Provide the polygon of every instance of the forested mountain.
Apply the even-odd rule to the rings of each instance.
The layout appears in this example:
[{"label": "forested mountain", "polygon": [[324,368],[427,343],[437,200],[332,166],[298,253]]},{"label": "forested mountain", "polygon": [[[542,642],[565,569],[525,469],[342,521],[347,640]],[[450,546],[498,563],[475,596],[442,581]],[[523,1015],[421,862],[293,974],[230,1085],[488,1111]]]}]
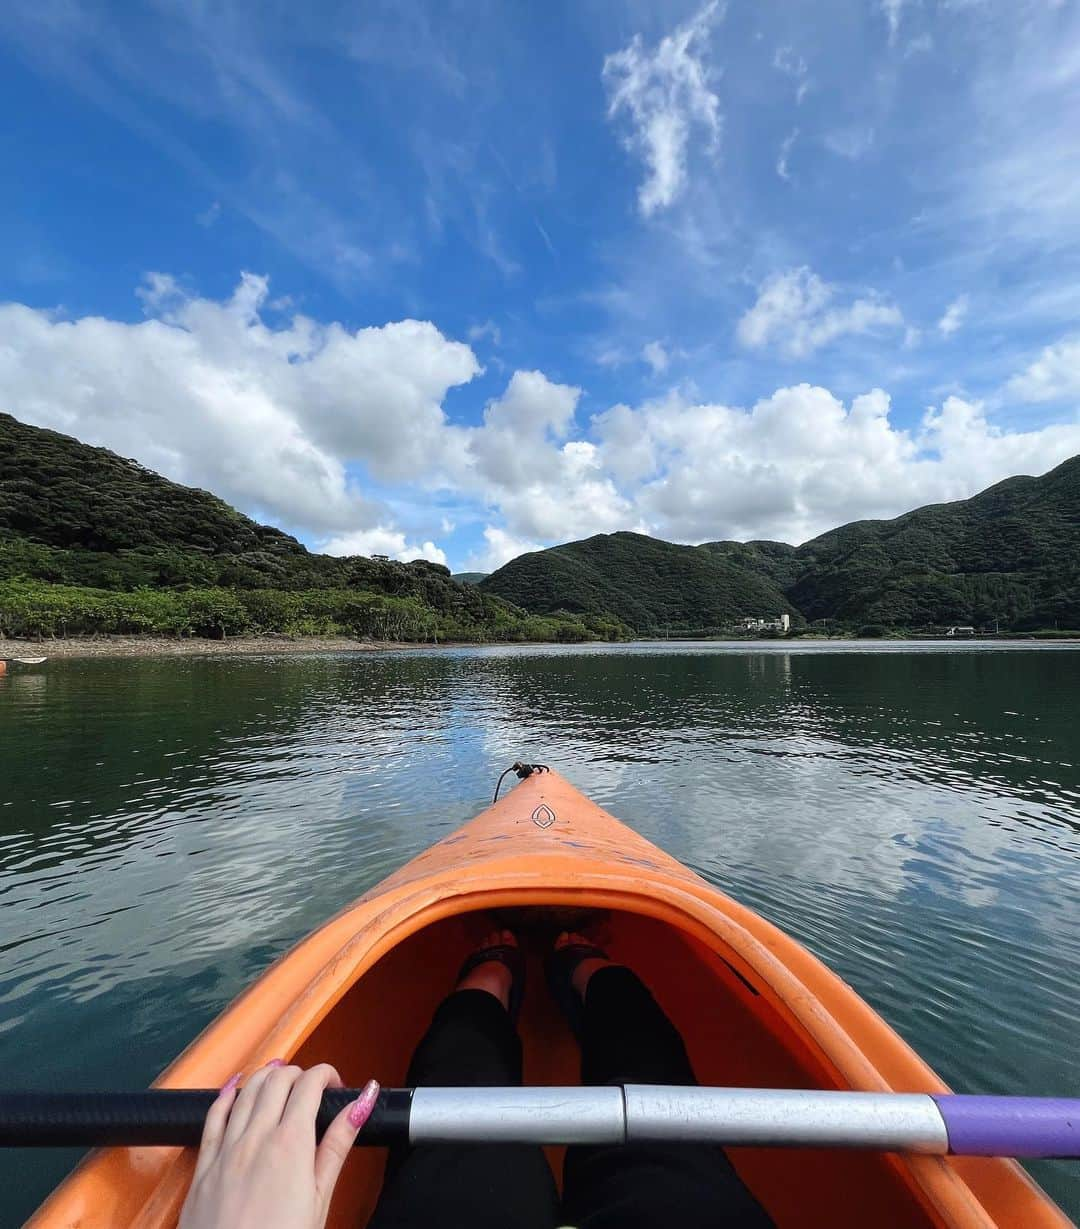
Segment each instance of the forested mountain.
[{"label": "forested mountain", "polygon": [[919,628],[958,624],[1019,630],[1046,627],[1080,629],[1080,460],[1077,456],[1044,476],[1011,478],[967,500],[921,508],[892,520],[853,522],[796,547],[776,542],[712,542],[699,547],[678,546],[635,534],[602,535],[517,558],[485,579],[480,587],[534,611],[612,612],[643,634],[677,627],[718,628],[744,616],[771,617],[788,609],[808,620],[828,619],[838,625]]},{"label": "forested mountain", "polygon": [[[610,613],[640,632],[691,632],[717,630],[745,615],[795,613],[775,576],[770,575],[767,566],[755,567],[753,549],[736,543],[697,547],[676,545],[635,533],[622,532],[594,537],[518,557],[480,583],[480,589],[503,596],[529,610],[546,613],[563,610],[577,614]],[[719,548],[730,544],[730,552]]]},{"label": "forested mountain", "polygon": [[53,431],[29,426],[0,413],[0,577],[22,570],[42,579],[116,589],[186,585],[295,589],[360,586],[381,592],[429,598],[449,580],[449,569],[430,563],[388,564],[362,557],[344,559],[310,553],[298,540],[276,529],[256,523],[211,493],[173,483],[138,463]]},{"label": "forested mountain", "polygon": [[732,564],[762,575],[782,589],[786,589],[800,574],[797,549],[786,543],[762,540],[748,542],[724,541],[705,543],[701,549],[709,551]]},{"label": "forested mountain", "polygon": [[452,580],[448,568],[421,560],[408,563],[317,555],[287,534],[247,518],[212,494],[173,483],[134,461],[0,413],[0,635],[70,633],[89,631],[152,631],[219,635],[255,631],[370,634],[404,639],[442,637],[466,639],[583,638],[597,633],[579,620],[537,620],[476,586]]},{"label": "forested mountain", "polygon": [[688,547],[622,531],[520,556],[486,578],[474,573],[455,578],[440,564],[319,556],[282,531],[256,523],[207,492],[180,486],[128,459],[0,414],[0,635],[127,631],[214,635],[265,631],[366,634],[406,639],[579,639],[627,634],[720,632],[743,618],[791,614],[794,622],[831,620],[834,626],[916,628],[960,624],[1007,629],[1080,628],[1080,456],[1041,477],[1011,478],[967,500],[925,507],[888,521],[852,522],[797,547],[777,542],[714,542]]},{"label": "forested mountain", "polygon": [[1015,477],[1004,481],[967,500],[924,507],[889,521],[855,521],[798,547],[799,576],[787,589],[788,596],[808,619],[827,617],[852,623],[867,622],[904,626],[956,623],[1016,628],[1051,627],[1080,628],[1080,457],[1073,458],[1041,477]]}]

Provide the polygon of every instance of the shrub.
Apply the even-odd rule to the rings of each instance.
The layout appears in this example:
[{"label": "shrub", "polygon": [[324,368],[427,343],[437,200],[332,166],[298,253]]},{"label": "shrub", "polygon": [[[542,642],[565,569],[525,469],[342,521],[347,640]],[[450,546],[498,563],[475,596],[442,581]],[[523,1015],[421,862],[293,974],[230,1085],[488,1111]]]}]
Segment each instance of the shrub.
[{"label": "shrub", "polygon": [[501,602],[485,599],[487,618],[477,620],[467,611],[441,613],[416,596],[395,597],[348,588],[289,591],[270,589],[235,590],[218,587],[118,591],[21,579],[0,579],[0,636],[32,639],[101,634],[153,634],[172,637],[196,636],[215,639],[252,634],[335,635],[413,642],[446,641],[574,641],[615,637],[626,630],[615,620],[593,617],[584,620],[570,615],[531,616]]}]

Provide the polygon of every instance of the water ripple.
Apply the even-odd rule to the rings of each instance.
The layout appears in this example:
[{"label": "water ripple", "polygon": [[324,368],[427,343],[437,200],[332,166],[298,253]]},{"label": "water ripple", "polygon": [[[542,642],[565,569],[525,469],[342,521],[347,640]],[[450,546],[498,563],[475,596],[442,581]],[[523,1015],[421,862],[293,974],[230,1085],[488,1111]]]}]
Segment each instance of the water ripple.
[{"label": "water ripple", "polygon": [[[659,646],[495,649],[295,658],[61,662],[0,680],[0,728],[5,794],[0,807],[0,1026],[9,1077],[37,1087],[144,1084],[244,985],[295,940],[420,849],[484,807],[497,772],[517,757],[551,761],[607,808],[807,944],[853,985],[958,1088],[1080,1095],[1080,1055],[1075,1046],[1080,980],[1080,775],[1074,713],[1080,689],[1080,653],[1060,647],[909,652],[895,647]],[[72,1161],[52,1154],[19,1158],[0,1155],[0,1221],[19,1221]],[[1066,1166],[1041,1166],[1038,1174],[1073,1215],[1080,1213],[1080,1178]]]}]

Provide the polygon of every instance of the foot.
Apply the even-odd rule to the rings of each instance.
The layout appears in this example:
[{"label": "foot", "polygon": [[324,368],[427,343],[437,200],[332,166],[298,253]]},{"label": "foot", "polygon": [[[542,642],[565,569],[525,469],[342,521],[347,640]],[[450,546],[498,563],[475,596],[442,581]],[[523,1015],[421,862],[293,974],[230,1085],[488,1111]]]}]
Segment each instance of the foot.
[{"label": "foot", "polygon": [[[474,989],[484,990],[497,998],[504,1008],[508,1010],[512,981],[512,971],[503,963],[497,960],[489,960],[477,965],[458,983],[457,990]],[[477,946],[477,950],[503,945],[518,947],[516,936],[509,929],[490,931]]]},{"label": "foot", "polygon": [[[605,958],[595,957],[585,957],[575,966],[571,979],[572,986],[583,1002],[589,981],[594,973],[600,969],[609,966],[613,963]],[[556,951],[573,944],[588,944],[593,942],[579,932],[562,932],[557,938],[554,946]]]}]

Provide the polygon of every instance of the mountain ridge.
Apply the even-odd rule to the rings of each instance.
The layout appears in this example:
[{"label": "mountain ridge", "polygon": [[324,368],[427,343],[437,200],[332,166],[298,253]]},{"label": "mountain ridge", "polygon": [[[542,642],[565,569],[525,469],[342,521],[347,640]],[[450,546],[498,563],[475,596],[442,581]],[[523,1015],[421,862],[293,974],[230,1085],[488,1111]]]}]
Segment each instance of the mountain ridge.
[{"label": "mountain ridge", "polygon": [[[711,609],[728,626],[743,618],[792,614],[807,621],[826,620],[841,626],[929,627],[943,625],[1002,625],[1019,631],[1054,625],[1080,628],[1080,455],[1041,475],[1010,477],[965,500],[928,505],[887,520],[862,520],[839,526],[798,546],[765,540],[749,542],[715,541],[691,547],[624,533],[599,535],[518,557],[491,574],[479,586],[539,613],[563,609],[595,614],[600,604],[641,633],[677,630],[663,616],[674,607],[649,593],[660,567],[657,556],[664,553],[669,574],[685,586],[707,576],[697,563],[687,568],[685,552],[705,552],[730,565],[715,595],[685,594],[673,605],[684,617],[680,626],[689,631]],[[644,576],[636,577],[613,544],[628,537],[647,543],[652,560]],[[744,588],[736,593],[733,568],[744,576]]]},{"label": "mountain ridge", "polygon": [[482,590],[502,595],[508,587],[518,594],[515,603],[540,614],[563,610],[575,614],[613,614],[638,632],[687,632],[716,630],[735,619],[748,605],[779,613],[797,614],[775,582],[702,547],[674,544],[629,531],[618,531],[520,556],[479,583]]},{"label": "mountain ridge", "polygon": [[135,461],[52,430],[32,426],[0,412],[0,636],[147,632],[220,636],[253,633],[369,635],[384,639],[587,639],[623,630],[575,620],[536,617],[473,585],[452,581],[448,567],[421,559],[405,563],[359,556],[337,557],[313,553],[288,534],[250,519],[212,493],[174,483]]},{"label": "mountain ridge", "polygon": [[343,627],[355,633],[395,630],[399,638],[584,639],[636,634],[717,634],[745,619],[789,615],[795,625],[821,620],[840,628],[914,628],[956,624],[1024,629],[1055,626],[1080,628],[1080,457],[1071,458],[1042,476],[1012,476],[965,500],[928,505],[890,519],[849,522],[798,546],[766,540],[683,545],[629,531],[603,534],[520,556],[489,575],[456,579],[439,563],[318,555],[283,531],[251,520],[211,493],[172,482],[133,460],[0,413],[0,587],[0,636],[17,626],[48,634],[86,630],[170,630],[177,635],[276,630],[305,634]]}]

